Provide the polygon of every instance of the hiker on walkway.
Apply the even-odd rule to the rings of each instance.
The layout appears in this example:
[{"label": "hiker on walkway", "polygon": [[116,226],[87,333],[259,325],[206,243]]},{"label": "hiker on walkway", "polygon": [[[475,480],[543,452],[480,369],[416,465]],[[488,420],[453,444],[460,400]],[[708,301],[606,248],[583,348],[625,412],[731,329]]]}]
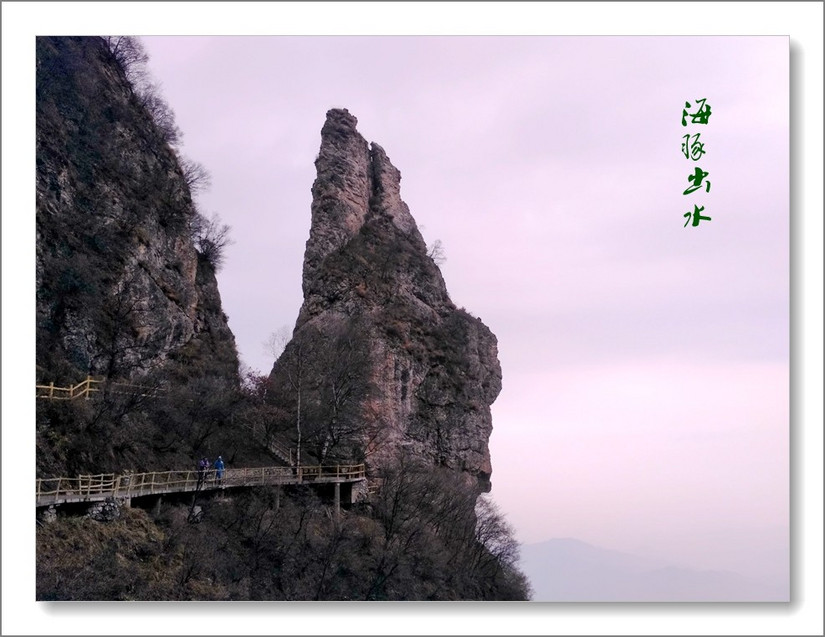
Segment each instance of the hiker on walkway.
[{"label": "hiker on walkway", "polygon": [[208,468],[209,464],[206,457],[202,457],[198,464],[198,487],[200,487],[204,480],[205,476],[206,469]]},{"label": "hiker on walkway", "polygon": [[225,466],[221,456],[219,455],[217,459],[214,464],[214,466],[216,473],[216,481],[219,485],[221,483],[224,471]]}]

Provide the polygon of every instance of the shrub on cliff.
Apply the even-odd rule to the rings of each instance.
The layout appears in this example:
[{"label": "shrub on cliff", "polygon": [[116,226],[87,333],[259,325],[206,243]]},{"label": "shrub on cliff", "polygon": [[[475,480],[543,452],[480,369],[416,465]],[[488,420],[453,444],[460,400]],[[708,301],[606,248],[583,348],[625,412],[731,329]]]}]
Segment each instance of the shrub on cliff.
[{"label": "shrub on cliff", "polygon": [[126,509],[113,523],[59,516],[57,521],[37,528],[37,598],[41,600],[318,600],[526,600],[530,589],[523,575],[515,567],[517,548],[510,529],[497,510],[483,504],[474,513],[474,496],[451,481],[449,475],[398,467],[399,471],[385,473],[381,489],[369,503],[355,506],[336,519],[329,504],[308,487],[266,488],[229,492],[222,498],[197,500],[204,513],[199,524],[189,523],[185,504],[164,503],[155,517],[139,509]]},{"label": "shrub on cliff", "polygon": [[200,254],[211,266],[217,272],[222,268],[225,261],[225,248],[234,243],[229,235],[231,230],[230,226],[223,223],[216,213],[208,217],[196,211],[190,223],[191,233]]}]

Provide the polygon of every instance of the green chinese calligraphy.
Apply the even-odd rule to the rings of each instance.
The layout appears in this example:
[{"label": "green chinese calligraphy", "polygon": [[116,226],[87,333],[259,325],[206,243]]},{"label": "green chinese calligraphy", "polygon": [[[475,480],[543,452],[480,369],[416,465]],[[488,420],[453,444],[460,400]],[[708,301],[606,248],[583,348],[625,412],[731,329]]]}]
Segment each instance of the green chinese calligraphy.
[{"label": "green chinese calligraphy", "polygon": [[[700,167],[696,166],[694,174],[687,177],[688,181],[694,183],[686,189],[682,194],[687,195],[701,188],[703,179],[707,177],[709,173],[707,171],[703,171]],[[705,181],[706,188],[706,192],[709,192],[711,185],[709,181]]]},{"label": "green chinese calligraphy", "polygon": [[687,116],[691,118],[691,123],[706,125],[711,114],[711,106],[706,104],[706,98],[704,98],[695,100],[699,106],[695,113],[688,113],[686,109],[690,108],[690,102],[685,102],[685,109],[683,109],[682,118],[681,120],[682,126],[687,126],[686,120]]},{"label": "green chinese calligraphy", "polygon": [[696,160],[700,159],[702,155],[706,153],[704,149],[704,143],[699,141],[700,137],[699,133],[692,135],[688,134],[683,136],[684,141],[681,146],[683,153],[687,159]]},{"label": "green chinese calligraphy", "polygon": [[712,219],[710,217],[699,214],[704,210],[704,206],[700,207],[695,204],[693,213],[687,212],[683,215],[687,220],[685,223],[684,227],[687,227],[688,223],[690,223],[692,217],[692,227],[695,227],[699,225],[701,221],[709,221]]}]

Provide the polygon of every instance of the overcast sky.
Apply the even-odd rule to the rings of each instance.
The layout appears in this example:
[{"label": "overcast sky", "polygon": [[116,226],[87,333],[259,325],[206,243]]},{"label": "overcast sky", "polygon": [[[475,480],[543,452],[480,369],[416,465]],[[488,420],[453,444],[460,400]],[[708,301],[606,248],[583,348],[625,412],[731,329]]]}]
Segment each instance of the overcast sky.
[{"label": "overcast sky", "polygon": [[[504,389],[493,408],[493,493],[524,543],[569,536],[611,548],[662,555],[701,568],[746,568],[775,577],[787,564],[788,491],[789,363],[789,39],[783,37],[146,37],[150,65],[184,132],[182,152],[210,169],[213,186],[199,198],[204,213],[216,212],[234,229],[219,287],[242,358],[251,367],[268,373],[274,361],[262,343],[281,326],[293,327],[301,301],[301,261],[310,223],[310,191],[325,113],[331,107],[347,107],[358,119],[363,136],[382,145],[402,174],[402,194],[429,243],[441,239],[448,259],[441,269],[454,302],[482,319],[498,337]],[[683,135],[700,133],[705,153],[697,162],[682,155]],[[681,124],[683,108],[696,113],[701,98],[712,108],[707,124]],[[684,196],[696,165],[708,173],[700,190]],[[696,203],[711,220],[683,227]]]},{"label": "overcast sky", "polygon": [[[214,185],[201,204],[231,224],[236,241],[219,284],[244,361],[265,372],[271,363],[260,344],[272,331],[294,323],[300,303],[300,264],[309,226],[310,189],[325,111],[332,106],[349,107],[365,137],[382,145],[403,175],[402,194],[428,240],[442,239],[449,259],[442,269],[453,300],[484,320],[498,336],[505,388],[493,408],[493,493],[524,542],[569,535],[610,548],[652,550],[699,565],[723,553],[747,559],[760,544],[780,545],[787,516],[787,39],[573,38],[428,40],[252,39],[146,39],[152,66],[185,133],[183,152],[211,169]],[[45,607],[34,603],[34,519],[3,515],[3,630],[28,634],[107,633],[129,626],[145,634],[167,634],[172,628],[204,634],[270,634],[278,626],[298,634],[384,634],[407,630],[436,634],[468,630],[481,634],[671,634],[673,630],[704,634],[822,634],[822,5],[817,3],[293,3],[41,3],[3,3],[3,513],[29,505],[17,477],[34,478],[34,445],[28,429],[11,424],[33,421],[33,401],[23,401],[33,375],[33,277],[19,277],[19,262],[34,264],[34,218],[8,212],[31,208],[34,167],[34,34],[335,33],[791,34],[793,69],[795,347],[794,440],[795,604],[773,610],[746,605],[666,608],[475,605],[436,612],[392,605],[361,611],[338,606],[311,614],[289,605],[136,608]],[[705,96],[714,111],[703,133],[711,191],[683,196],[691,163],[680,155],[682,104]],[[712,222],[682,229],[687,201],[701,199]],[[781,567],[781,559],[755,560],[764,572]],[[244,53],[254,42],[259,57]]]}]

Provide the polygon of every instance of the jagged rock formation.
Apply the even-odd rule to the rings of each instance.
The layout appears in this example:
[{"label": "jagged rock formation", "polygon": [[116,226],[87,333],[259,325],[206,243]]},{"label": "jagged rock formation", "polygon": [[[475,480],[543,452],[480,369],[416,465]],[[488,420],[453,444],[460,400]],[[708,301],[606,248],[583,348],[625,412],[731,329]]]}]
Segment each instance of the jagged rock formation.
[{"label": "jagged rock formation", "polygon": [[333,489],[228,489],[219,497],[197,492],[183,502],[165,494],[149,511],[111,501],[94,505],[86,518],[73,519],[48,509],[37,517],[37,598],[41,600],[525,600],[530,587],[515,567],[518,549],[503,519],[478,492],[489,487],[489,406],[501,387],[495,339],[480,321],[455,308],[411,216],[399,196],[399,174],[379,147],[368,148],[347,112],[333,110],[324,129],[304,276],[305,298],[294,337],[273,369],[272,382],[239,383],[234,341],[222,309],[207,243],[192,241],[194,209],[184,175],[156,111],[147,111],[106,42],[98,38],[37,38],[37,360],[39,381],[73,384],[89,373],[130,382],[110,383],[88,400],[39,400],[36,409],[37,475],[43,477],[176,469],[192,465],[193,458],[222,454],[230,467],[263,467],[277,464],[270,449],[286,429],[299,434],[306,462],[367,460],[375,488],[333,516]]},{"label": "jagged rock formation", "polygon": [[490,489],[491,466],[488,441],[492,428],[490,406],[501,390],[501,371],[497,356],[497,340],[483,322],[452,304],[439,268],[428,255],[426,245],[406,204],[400,199],[400,174],[379,145],[368,143],[356,130],[357,119],[343,109],[330,110],[321,132],[321,148],[316,162],[317,178],[313,186],[312,221],[303,267],[303,301],[292,339],[274,367],[269,380],[291,403],[286,410],[300,409],[304,450],[322,458],[362,456],[373,474],[396,461],[418,461],[451,469],[484,492]]},{"label": "jagged rock formation", "polygon": [[[42,476],[119,472],[125,469],[188,466],[194,453],[214,443],[228,450],[231,398],[239,385],[237,349],[220,301],[213,263],[196,249],[196,212],[187,182],[162,120],[151,109],[146,95],[136,91],[108,42],[99,37],[37,37],[36,170],[36,359],[38,384],[74,385],[89,375],[114,382],[100,385],[94,401],[37,401],[37,473]],[[145,386],[153,387],[152,399],[146,398]]]},{"label": "jagged rock formation", "polygon": [[197,252],[189,226],[195,213],[189,190],[175,154],[101,38],[41,38],[37,39],[37,245],[36,254],[38,380],[72,384],[89,374],[111,378],[137,379],[174,361],[190,375],[194,370],[236,380],[238,360],[233,336],[222,311],[213,267]]}]

